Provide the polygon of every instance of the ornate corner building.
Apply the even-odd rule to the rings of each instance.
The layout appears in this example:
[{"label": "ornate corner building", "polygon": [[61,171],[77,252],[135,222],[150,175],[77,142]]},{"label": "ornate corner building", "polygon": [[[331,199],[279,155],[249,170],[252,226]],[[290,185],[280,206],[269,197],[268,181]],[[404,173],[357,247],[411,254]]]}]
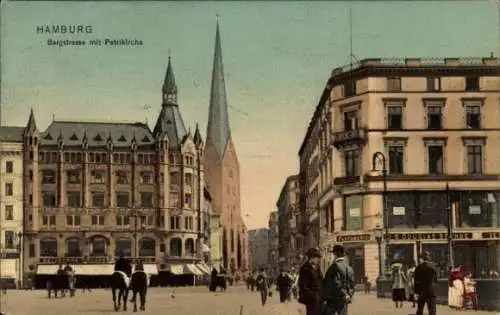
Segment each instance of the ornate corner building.
[{"label": "ornate corner building", "polygon": [[[278,219],[278,215],[277,211],[270,212],[268,223],[268,243],[269,241],[268,250],[268,270],[272,276],[277,276],[279,273],[279,236]],[[260,266],[254,266],[256,268]]]},{"label": "ornate corner building", "polygon": [[419,252],[428,251],[440,267],[440,272],[444,274],[447,264],[462,265],[476,275],[484,275],[500,270],[500,166],[499,138],[500,124],[499,59],[490,58],[405,59],[401,60],[367,59],[347,67],[334,69],[311,121],[299,154],[300,160],[301,212],[307,214],[314,213],[320,224],[310,221],[309,229],[320,235],[319,239],[312,238],[312,246],[318,246],[326,253],[333,244],[344,244],[359,282],[366,275],[372,282],[394,258],[402,260],[408,265],[413,265]]},{"label": "ornate corner building", "polygon": [[[98,276],[111,274],[113,260],[120,255],[144,261],[150,274],[190,274],[199,275],[209,272],[206,265],[212,258],[217,264],[222,260],[226,269],[243,270],[247,264],[247,243],[246,228],[240,214],[240,198],[239,167],[233,143],[230,136],[223,77],[219,30],[217,25],[216,43],[206,147],[197,124],[194,133],[187,129],[181,115],[178,100],[178,91],[170,58],[163,83],[161,109],[153,131],[144,123],[87,122],[77,121],[54,121],[44,130],[39,130],[32,110],[22,136],[23,152],[24,254],[23,260],[25,277],[53,275],[59,264],[71,263],[78,275]],[[221,218],[224,229],[224,244],[211,237],[212,216]],[[222,246],[221,250],[210,246]]]}]

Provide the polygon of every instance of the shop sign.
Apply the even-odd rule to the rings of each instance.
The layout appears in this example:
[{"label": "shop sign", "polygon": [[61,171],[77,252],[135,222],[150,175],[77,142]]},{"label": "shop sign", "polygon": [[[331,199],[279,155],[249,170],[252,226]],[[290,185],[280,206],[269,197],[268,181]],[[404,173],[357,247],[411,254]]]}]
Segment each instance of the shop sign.
[{"label": "shop sign", "polygon": [[405,214],[405,207],[393,207],[393,215],[398,216],[404,216]]},{"label": "shop sign", "polygon": [[[391,233],[389,238],[392,240],[445,240],[449,237],[447,233],[395,233],[397,234]],[[464,240],[473,239],[473,233],[456,232],[452,234],[454,240]]]},{"label": "shop sign", "polygon": [[337,236],[336,241],[337,239],[337,243],[352,242],[361,242],[370,241],[371,237],[371,235],[369,234],[362,234],[358,235],[343,235]]},{"label": "shop sign", "polygon": [[487,239],[500,239],[500,232],[482,232],[482,238]]}]

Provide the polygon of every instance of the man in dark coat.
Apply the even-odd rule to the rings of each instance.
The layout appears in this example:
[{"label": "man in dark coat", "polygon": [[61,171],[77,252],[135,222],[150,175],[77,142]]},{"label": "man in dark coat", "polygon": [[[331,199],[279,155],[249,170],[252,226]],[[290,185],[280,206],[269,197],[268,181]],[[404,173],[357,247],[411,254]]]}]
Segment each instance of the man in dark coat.
[{"label": "man in dark coat", "polygon": [[123,272],[129,277],[131,276],[132,272],[132,265],[130,261],[122,256],[123,255],[120,255],[114,266],[114,271],[119,271]]},{"label": "man in dark coat", "polygon": [[277,278],[276,283],[277,288],[279,292],[280,298],[280,302],[284,302],[290,300],[290,296],[292,284],[293,283],[291,278],[290,277],[284,270],[280,270],[280,274]]},{"label": "man in dark coat", "polygon": [[434,264],[430,260],[429,254],[425,251],[420,258],[420,264],[416,267],[414,275],[414,282],[415,292],[418,296],[417,307],[416,315],[423,315],[423,309],[426,303],[429,315],[436,315],[436,294],[435,290],[437,282],[437,272]]},{"label": "man in dark coat", "polygon": [[326,313],[330,315],[346,315],[348,304],[350,304],[355,291],[355,284],[353,271],[348,263],[343,246],[339,245],[335,245],[332,252],[334,256],[334,261],[327,271],[323,283],[323,298],[326,303]]},{"label": "man in dark coat", "polygon": [[319,250],[315,248],[310,248],[307,253],[308,260],[301,266],[299,274],[299,303],[306,305],[306,315],[321,315],[323,310],[322,287],[323,276],[319,264],[321,256]]}]

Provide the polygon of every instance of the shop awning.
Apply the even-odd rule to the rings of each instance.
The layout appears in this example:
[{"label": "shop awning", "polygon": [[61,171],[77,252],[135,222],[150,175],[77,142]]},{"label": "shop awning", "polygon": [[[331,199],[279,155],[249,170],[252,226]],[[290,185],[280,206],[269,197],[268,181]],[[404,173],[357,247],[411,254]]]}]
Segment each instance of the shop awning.
[{"label": "shop awning", "polygon": [[158,269],[157,264],[143,264],[144,268],[144,272],[149,275],[158,275]]},{"label": "shop awning", "polygon": [[184,274],[200,275],[204,275],[203,274],[194,264],[187,264],[185,265],[184,266]]},{"label": "shop awning", "polygon": [[[75,275],[79,276],[96,276],[111,275],[114,270],[114,266],[111,264],[77,264],[73,265],[69,265],[73,268]],[[37,274],[44,275],[55,275],[59,269],[59,265],[37,265]]]},{"label": "shop awning", "polygon": [[201,274],[199,275],[206,275],[208,274],[202,266],[199,265],[201,264],[196,264],[195,267],[199,270]]},{"label": "shop awning", "polygon": [[211,272],[211,268],[204,262],[199,262],[201,263],[197,264],[198,267],[203,270],[206,274],[210,274]]},{"label": "shop awning", "polygon": [[181,264],[171,264],[167,266],[167,270],[174,275],[180,275],[184,274],[184,266]]}]

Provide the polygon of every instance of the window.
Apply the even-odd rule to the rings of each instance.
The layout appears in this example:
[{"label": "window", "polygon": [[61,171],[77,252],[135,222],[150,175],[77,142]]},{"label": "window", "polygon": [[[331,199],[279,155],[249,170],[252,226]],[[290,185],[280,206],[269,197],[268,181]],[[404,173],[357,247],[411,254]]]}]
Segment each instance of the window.
[{"label": "window", "polygon": [[470,145],[468,146],[467,147],[467,156],[468,174],[482,174],[482,146],[480,145]]},{"label": "window", "polygon": [[116,225],[122,227],[129,226],[130,222],[130,220],[128,216],[122,215],[117,215],[116,218]]},{"label": "window", "polygon": [[6,205],[5,208],[5,220],[14,220],[14,212],[13,205]]},{"label": "window", "polygon": [[359,152],[356,150],[349,150],[344,152],[345,173],[345,177],[354,177],[359,175]]},{"label": "window", "polygon": [[44,206],[46,206],[53,207],[57,205],[56,193],[53,191],[42,191],[43,205]]},{"label": "window", "polygon": [[117,184],[128,184],[128,179],[127,172],[123,171],[117,171],[116,174]]},{"label": "window", "polygon": [[443,129],[442,128],[442,107],[440,106],[428,106],[427,109],[428,129],[437,130]]},{"label": "window", "polygon": [[430,145],[429,147],[428,145],[428,156],[429,170],[428,168],[429,174],[443,174],[443,146]]},{"label": "window", "polygon": [[344,86],[344,96],[345,98],[350,97],[356,95],[356,81],[352,80],[354,81],[351,81],[344,83],[343,88]]},{"label": "window", "polygon": [[33,172],[34,171],[30,170],[28,172],[28,178],[29,182],[32,182],[33,180]]},{"label": "window", "polygon": [[77,227],[80,226],[81,220],[81,219],[79,215],[67,215],[66,218],[66,222],[67,226],[73,227]]},{"label": "window", "polygon": [[192,185],[193,181],[193,177],[192,174],[187,173],[186,175],[185,173],[184,181],[185,185]]},{"label": "window", "polygon": [[105,181],[105,171],[99,170],[93,170],[91,173],[91,183],[104,183]]},{"label": "window", "polygon": [[178,216],[171,216],[170,223],[170,229],[174,230],[179,229],[180,229],[180,217]]},{"label": "window", "polygon": [[193,161],[194,161],[193,157],[188,155],[185,159],[186,159],[186,163],[188,166],[192,166],[194,164]]},{"label": "window", "polygon": [[104,203],[105,199],[104,193],[100,192],[93,192],[91,193],[92,197],[92,207],[104,207]]},{"label": "window", "polygon": [[67,171],[67,182],[70,184],[79,184],[80,182],[80,171],[78,170],[71,170]]},{"label": "window", "polygon": [[481,127],[481,107],[479,106],[466,106],[466,120],[467,128],[472,129],[480,129]]},{"label": "window", "polygon": [[67,256],[72,257],[80,257],[81,255],[80,244],[80,240],[76,239],[68,239],[66,243],[67,247]]},{"label": "window", "polygon": [[403,174],[404,168],[404,147],[402,146],[390,146],[389,149],[389,173],[391,174],[395,174],[399,175]]},{"label": "window", "polygon": [[42,225],[47,226],[55,226],[56,224],[56,216],[54,215],[44,215],[42,218]]},{"label": "window", "polygon": [[8,196],[13,196],[13,184],[11,183],[6,183],[5,186],[5,195]]},{"label": "window", "polygon": [[151,192],[142,192],[140,193],[141,199],[141,206],[144,207],[153,207],[153,193]]},{"label": "window", "polygon": [[347,131],[357,129],[357,111],[349,111],[344,113],[344,130]]},{"label": "window", "polygon": [[67,194],[67,205],[70,207],[81,207],[81,196],[80,191],[68,191]]},{"label": "window", "polygon": [[92,244],[91,250],[92,248],[91,256],[100,256],[98,257],[106,256],[107,252],[106,247],[107,240],[102,237],[95,237],[92,241],[91,246]]},{"label": "window", "polygon": [[36,256],[35,253],[35,244],[29,244],[29,257],[32,258]]},{"label": "window", "polygon": [[57,257],[58,255],[58,247],[57,240],[52,238],[46,238],[41,240],[40,241],[40,256],[43,257]]},{"label": "window", "polygon": [[42,170],[42,184],[55,184],[56,182],[56,173],[54,170],[50,170],[49,169],[45,170]]},{"label": "window", "polygon": [[4,234],[4,245],[6,249],[14,249],[14,242],[15,232],[13,231],[5,231]]},{"label": "window", "polygon": [[91,218],[91,224],[94,225],[104,225],[104,216],[100,215],[92,215]]},{"label": "window", "polygon": [[427,77],[427,91],[432,92],[436,92],[441,90],[441,79],[438,77]]},{"label": "window", "polygon": [[185,221],[184,224],[185,225],[184,228],[188,230],[193,230],[194,225],[193,222],[193,217],[185,217],[184,220]]},{"label": "window", "polygon": [[10,174],[13,173],[13,161],[7,161],[6,164],[6,173]]},{"label": "window", "polygon": [[479,77],[466,77],[465,91],[478,91],[480,90],[479,85]]},{"label": "window", "polygon": [[192,195],[190,194],[185,194],[184,197],[184,203],[185,207],[190,208],[192,207]]},{"label": "window", "polygon": [[388,110],[388,129],[391,130],[401,130],[402,128],[402,120],[403,116],[402,115],[402,110],[403,112],[402,106],[389,106],[387,110]]},{"label": "window", "polygon": [[140,176],[141,184],[152,184],[153,182],[153,176],[151,172],[141,172]]},{"label": "window", "polygon": [[401,91],[401,78],[397,77],[388,77],[387,80],[387,91],[392,92],[397,92]]},{"label": "window", "polygon": [[129,193],[127,192],[117,192],[116,195],[116,206],[119,207],[128,207],[129,205]]}]

